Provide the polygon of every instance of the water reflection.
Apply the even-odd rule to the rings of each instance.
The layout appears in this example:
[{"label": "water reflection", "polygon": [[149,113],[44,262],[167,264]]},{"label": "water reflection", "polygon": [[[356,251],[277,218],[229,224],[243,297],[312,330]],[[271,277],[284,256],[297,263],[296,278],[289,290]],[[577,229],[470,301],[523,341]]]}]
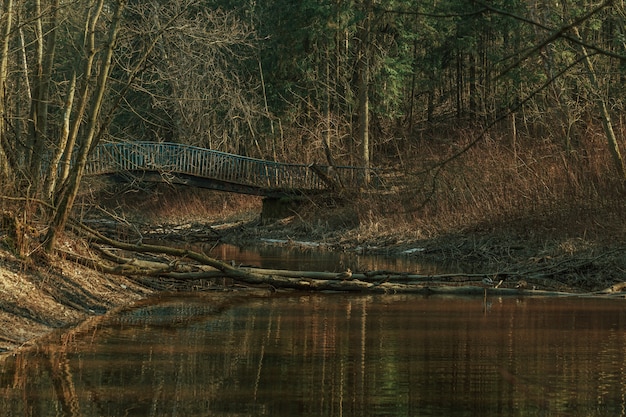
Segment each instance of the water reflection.
[{"label": "water reflection", "polygon": [[164,297],[146,302],[78,330],[60,335],[35,350],[10,358],[0,366],[0,415],[71,416],[451,416],[623,416],[626,390],[626,311],[621,301],[581,299],[491,299],[490,309],[483,309],[483,299],[429,298],[414,296],[299,295],[260,298],[195,295]]},{"label": "water reflection", "polygon": [[233,260],[237,263],[263,268],[305,271],[323,271],[340,272],[348,268],[354,271],[367,271],[382,270],[428,274],[448,273],[464,271],[471,272],[467,267],[464,269],[457,265],[430,264],[411,256],[403,255],[362,254],[352,251],[324,251],[319,248],[295,245],[291,246],[259,245],[242,247],[226,244],[200,246],[199,249],[218,259],[229,262]]}]

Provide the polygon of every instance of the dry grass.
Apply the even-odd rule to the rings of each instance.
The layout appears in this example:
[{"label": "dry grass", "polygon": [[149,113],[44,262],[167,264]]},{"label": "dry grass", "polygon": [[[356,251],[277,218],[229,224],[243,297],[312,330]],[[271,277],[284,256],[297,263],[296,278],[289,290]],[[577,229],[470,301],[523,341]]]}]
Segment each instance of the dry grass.
[{"label": "dry grass", "polygon": [[578,237],[597,239],[604,238],[610,232],[610,238],[623,237],[625,231],[620,215],[626,207],[623,188],[617,179],[603,139],[600,134],[593,134],[574,152],[568,152],[555,142],[526,139],[513,145],[504,138],[487,138],[463,155],[453,160],[440,170],[425,171],[439,160],[455,153],[473,138],[468,133],[463,141],[450,145],[440,143],[421,147],[420,152],[407,157],[404,172],[391,182],[393,192],[382,195],[369,195],[365,203],[358,204],[362,228],[378,233],[382,229],[424,238],[463,232],[470,233],[506,233],[530,236],[571,238]]},{"label": "dry grass", "polygon": [[234,217],[246,216],[250,213],[261,213],[261,197],[235,194],[195,188],[162,184],[153,184],[146,188],[140,189],[117,184],[107,184],[97,183],[90,186],[98,192],[83,195],[83,205],[90,207],[90,213],[100,217],[104,212],[134,222],[157,224],[166,223],[175,223],[180,224],[188,222],[210,223],[221,221],[229,221]]},{"label": "dry grass", "polygon": [[[106,275],[61,259],[47,260],[43,262],[35,256],[27,259],[14,257],[0,239],[0,360],[2,352],[17,348],[54,329],[74,325],[90,316],[102,314],[110,309],[144,297],[152,291],[124,277]],[[68,251],[75,242],[65,241],[62,248]]]}]

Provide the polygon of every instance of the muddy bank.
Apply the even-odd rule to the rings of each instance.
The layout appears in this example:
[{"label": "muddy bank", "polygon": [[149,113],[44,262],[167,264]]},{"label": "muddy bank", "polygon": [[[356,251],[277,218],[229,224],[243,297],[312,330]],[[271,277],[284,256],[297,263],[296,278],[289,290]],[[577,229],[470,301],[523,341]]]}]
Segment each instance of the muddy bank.
[{"label": "muddy bank", "polygon": [[212,284],[206,280],[179,282],[155,279],[149,280],[132,279],[121,275],[106,274],[68,260],[63,254],[89,254],[87,244],[82,240],[74,237],[62,243],[58,257],[44,257],[37,252],[28,257],[18,257],[0,243],[0,361],[14,350],[36,344],[37,339],[57,329],[69,329],[92,317],[103,315],[116,308],[125,306],[159,292],[166,291],[187,291],[213,289]]}]

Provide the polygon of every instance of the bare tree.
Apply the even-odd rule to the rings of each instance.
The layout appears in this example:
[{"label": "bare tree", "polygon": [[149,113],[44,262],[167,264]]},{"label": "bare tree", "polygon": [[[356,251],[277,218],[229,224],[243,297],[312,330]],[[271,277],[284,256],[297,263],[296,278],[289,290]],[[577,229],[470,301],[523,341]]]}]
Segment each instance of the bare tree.
[{"label": "bare tree", "polygon": [[[90,153],[99,142],[108,138],[111,125],[115,134],[125,133],[120,127],[131,112],[141,113],[132,104],[133,96],[149,97],[149,109],[158,109],[163,120],[152,117],[155,113],[144,112],[139,116],[155,125],[160,123],[176,136],[170,139],[188,138],[202,145],[234,136],[232,125],[254,137],[255,132],[254,119],[262,107],[257,106],[246,92],[253,77],[238,69],[239,60],[253,56],[253,32],[228,13],[211,10],[200,0],[161,1],[111,0],[2,0],[0,21],[0,178],[3,184],[16,183],[14,201],[37,199],[51,209],[47,213],[39,212],[49,227],[45,237],[45,249],[52,251],[72,211]],[[144,139],[139,135],[127,134],[124,139]],[[221,121],[221,131],[215,132],[216,119]]]},{"label": "bare tree", "polygon": [[597,75],[590,57],[582,41],[580,33],[577,27],[573,27],[573,31],[575,36],[580,40],[579,49],[584,61],[591,87],[593,90],[592,95],[599,112],[607,142],[607,145],[615,167],[621,180],[626,182],[626,169],[615,134],[613,127],[611,116],[609,112],[606,99],[603,97],[602,90]]},{"label": "bare tree", "polygon": [[358,108],[359,122],[358,137],[361,143],[361,153],[362,165],[365,168],[363,182],[365,186],[369,183],[370,154],[370,149],[369,128],[370,130],[369,99],[370,55],[370,38],[371,22],[372,4],[371,0],[364,0],[363,5],[365,16],[359,30],[359,40],[360,44],[358,62]]},{"label": "bare tree", "polygon": [[3,5],[0,20],[0,28],[2,28],[2,36],[0,46],[0,139],[0,180],[6,182],[10,176],[10,170],[8,157],[5,148],[8,144],[7,136],[6,113],[8,110],[6,106],[7,96],[6,98],[7,88],[8,64],[9,45],[14,13],[14,5],[13,0],[6,0]]},{"label": "bare tree", "polygon": [[[107,87],[112,60],[125,2],[121,0],[116,3],[109,29],[109,34],[99,63],[100,69],[95,81],[95,90],[88,98],[88,86],[86,82],[82,97],[82,108],[87,107],[87,101],[90,101],[87,116],[87,122],[83,132],[76,160],[65,187],[61,189],[57,196],[58,202],[45,239],[45,246],[48,251],[53,250],[58,233],[63,230],[68,219],[78,191],[90,151],[95,144],[94,140],[98,129],[99,115],[103,106],[104,98]],[[88,58],[85,64],[85,74],[90,77],[96,50],[96,44],[94,34],[94,26],[99,22],[105,0],[99,0],[93,7],[93,12],[89,16],[87,28],[85,32],[86,44],[88,51]],[[73,149],[66,149],[65,151],[68,155]]]},{"label": "bare tree", "polygon": [[[231,12],[208,10],[196,0],[181,2],[152,1],[138,2],[129,8],[132,19],[127,32],[133,35],[125,38],[129,42],[151,43],[158,37],[153,55],[142,74],[142,79],[147,82],[133,84],[125,105],[125,117],[131,117],[145,127],[144,135],[158,140],[182,142],[227,151],[243,151],[257,136],[257,119],[266,115],[259,94],[253,94],[260,86],[261,75],[247,72],[257,65],[245,65],[247,61],[255,63],[254,32]],[[121,131],[114,134],[127,139],[135,139],[136,131]],[[176,15],[176,24],[168,27],[169,21]],[[128,62],[134,60],[131,55],[126,55]],[[132,54],[133,48],[129,46],[126,50]]]}]

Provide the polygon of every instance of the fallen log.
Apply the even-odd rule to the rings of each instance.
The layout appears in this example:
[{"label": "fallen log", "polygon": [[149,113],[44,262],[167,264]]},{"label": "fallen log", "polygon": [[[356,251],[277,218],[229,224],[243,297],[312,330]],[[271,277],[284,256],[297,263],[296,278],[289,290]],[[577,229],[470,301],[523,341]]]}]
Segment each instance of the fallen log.
[{"label": "fallen log", "polygon": [[[350,278],[368,282],[377,282],[383,280],[391,282],[429,281],[435,279],[443,280],[441,279],[463,278],[469,280],[480,280],[486,277],[493,277],[495,274],[467,274],[463,273],[441,274],[427,274],[401,273],[390,271],[367,271],[361,273],[353,272]],[[240,267],[241,270],[263,274],[293,277],[297,277],[321,279],[338,279],[338,273],[334,272],[300,271],[286,270],[266,269],[250,267]]]},{"label": "fallen log", "polygon": [[[97,248],[107,261],[85,258],[80,261],[102,271],[133,277],[140,277],[143,281],[147,276],[181,280],[192,280],[229,278],[237,282],[253,286],[265,286],[269,288],[314,291],[366,292],[371,293],[416,293],[421,294],[494,295],[573,296],[622,296],[626,284],[617,284],[603,291],[580,294],[549,289],[541,290],[535,285],[527,285],[528,278],[515,288],[509,288],[516,283],[509,282],[508,288],[500,285],[503,279],[515,276],[524,276],[522,272],[503,274],[454,274],[426,275],[380,271],[370,271],[362,273],[344,273],[304,271],[292,271],[243,267],[238,268],[198,252],[166,246],[122,242],[106,237],[99,232],[79,223],[72,223],[75,230],[88,235],[92,240],[120,250],[140,254],[161,255],[157,260],[146,260],[114,254],[109,249]],[[547,278],[532,278],[534,282],[550,283]],[[163,259],[162,256],[174,257],[174,260]],[[500,279],[496,289],[492,284]]]}]

